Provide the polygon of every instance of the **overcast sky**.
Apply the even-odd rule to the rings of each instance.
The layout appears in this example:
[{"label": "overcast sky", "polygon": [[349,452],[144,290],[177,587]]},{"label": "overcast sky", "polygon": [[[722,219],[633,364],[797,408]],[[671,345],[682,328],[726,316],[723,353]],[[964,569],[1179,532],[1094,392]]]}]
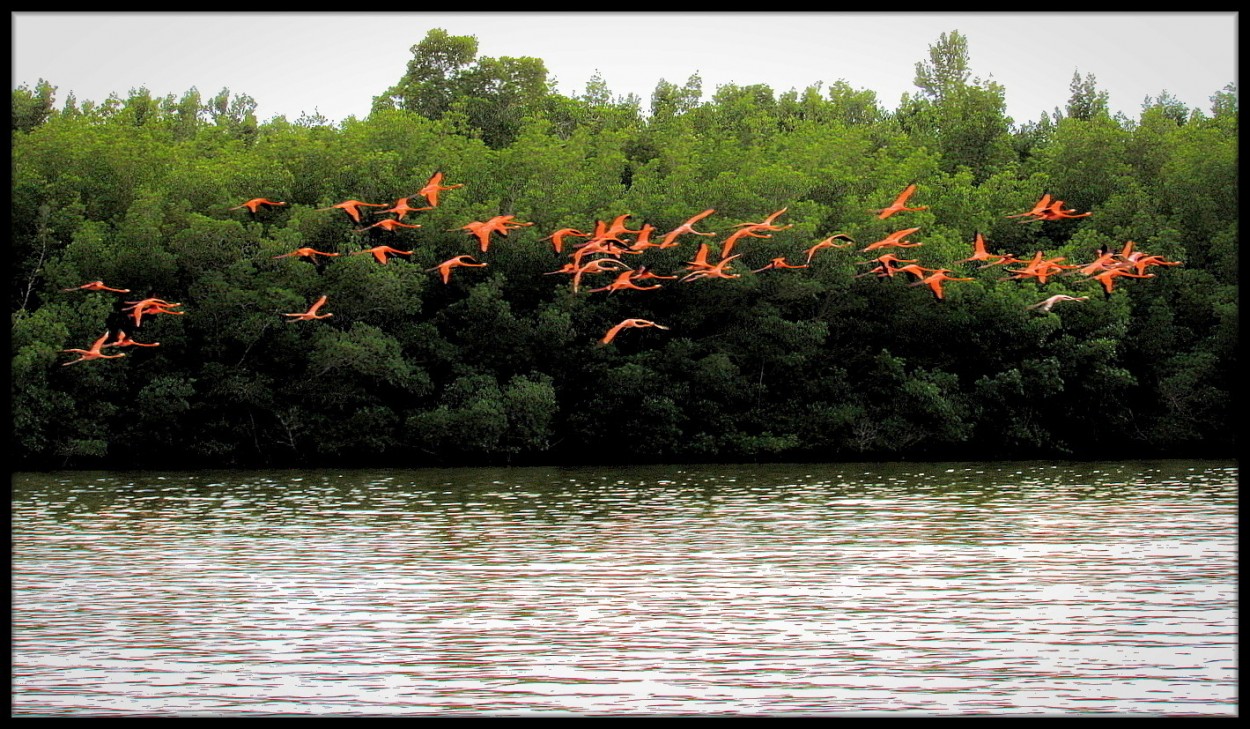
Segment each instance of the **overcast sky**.
[{"label": "overcast sky", "polygon": [[57,87],[57,108],[71,92],[80,100],[104,101],[111,92],[126,97],[133,88],[146,87],[154,96],[181,95],[194,86],[207,98],[225,88],[256,100],[258,120],[317,112],[337,123],[348,116],[367,117],[373,99],[402,77],[413,47],[433,28],[479,39],[478,57],[533,57],[541,59],[563,95],[579,95],[597,72],[615,97],[638,94],[645,110],[660,79],[682,86],[693,73],[701,76],[705,101],[723,84],[767,84],[777,93],[845,80],[853,89],[875,91],[880,105],[893,111],[903,93],[914,93],[915,68],[942,33],[957,30],[968,39],[972,76],[992,79],[1006,87],[1007,113],[1020,125],[1067,103],[1073,73],[1093,74],[1100,90],[1108,91],[1111,108],[1137,119],[1144,99],[1165,90],[1190,107],[1210,111],[1209,97],[1237,78],[1237,12],[1104,13],[710,12],[535,12],[529,13],[369,12],[214,13],[12,12],[13,88],[46,80]]}]

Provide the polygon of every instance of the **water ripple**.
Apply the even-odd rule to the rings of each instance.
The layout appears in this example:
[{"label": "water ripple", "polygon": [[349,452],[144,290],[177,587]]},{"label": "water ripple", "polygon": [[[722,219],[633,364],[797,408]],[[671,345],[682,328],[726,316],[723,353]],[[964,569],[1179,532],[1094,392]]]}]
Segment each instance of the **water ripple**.
[{"label": "water ripple", "polygon": [[1152,462],[1077,464],[879,464],[596,469],[490,469],[280,473],[16,474],[13,486],[13,716],[460,715],[1039,715],[1236,715],[1237,468],[1223,463]]}]

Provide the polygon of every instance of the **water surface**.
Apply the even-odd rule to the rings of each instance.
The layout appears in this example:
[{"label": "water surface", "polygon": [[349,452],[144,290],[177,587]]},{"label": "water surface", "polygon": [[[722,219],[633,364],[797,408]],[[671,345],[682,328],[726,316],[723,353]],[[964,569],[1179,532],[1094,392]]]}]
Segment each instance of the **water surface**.
[{"label": "water surface", "polygon": [[1236,715],[1236,465],[1222,462],[1161,461],[1124,463],[984,463],[686,466],[645,468],[16,474],[13,480],[13,716],[474,715],[958,715]]}]

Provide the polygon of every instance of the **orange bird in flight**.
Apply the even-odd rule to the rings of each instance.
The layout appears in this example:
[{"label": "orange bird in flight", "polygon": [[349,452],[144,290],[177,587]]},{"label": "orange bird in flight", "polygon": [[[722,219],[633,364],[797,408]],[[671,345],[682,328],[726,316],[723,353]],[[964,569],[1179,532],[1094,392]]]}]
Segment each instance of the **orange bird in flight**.
[{"label": "orange bird in flight", "polygon": [[697,250],[693,260],[685,264],[689,270],[696,271],[705,270],[714,267],[708,260],[710,252],[710,246],[706,243],[701,243]]},{"label": "orange bird in flight", "polygon": [[439,195],[441,191],[450,190],[464,187],[464,184],[460,183],[451,185],[441,185],[445,173],[440,171],[433,174],[417,194],[425,198],[429,204],[430,208],[438,206],[439,202]]},{"label": "orange bird in flight", "polygon": [[775,226],[774,221],[788,210],[788,206],[781,209],[776,211],[766,217],[763,221],[757,222],[746,222],[737,224],[733,227],[741,228],[746,227],[767,229],[768,230],[785,230],[794,226],[790,224],[783,226]]},{"label": "orange bird in flight", "polygon": [[317,313],[327,301],[327,296],[323,295],[314,303],[313,303],[307,311],[302,313],[287,313],[283,315],[292,318],[288,321],[322,319],[332,317],[333,313],[319,314]]},{"label": "orange bird in flight", "polygon": [[158,298],[149,298],[141,300],[124,302],[132,306],[123,307],[121,311],[132,311],[131,315],[137,327],[141,326],[143,316],[149,314],[160,314],[183,315],[187,312],[173,311],[173,307],[181,306],[180,303],[169,302]]},{"label": "orange bird in flight", "polygon": [[752,273],[757,273],[771,269],[798,269],[807,268],[808,264],[790,264],[786,261],[784,256],[773,258],[770,263],[758,269],[753,270]]},{"label": "orange bird in flight", "polygon": [[649,223],[645,223],[637,233],[634,242],[628,246],[631,251],[641,252],[649,248],[659,248],[660,244],[650,240],[650,236],[655,232],[655,227]]},{"label": "orange bird in flight", "polygon": [[335,257],[339,256],[342,254],[323,252],[319,251],[310,247],[302,247],[288,253],[271,257],[276,259],[290,257],[304,257],[315,262],[316,256]]},{"label": "orange bird in flight", "polygon": [[997,265],[1014,265],[1019,264],[1026,265],[1030,262],[1028,261],[1020,259],[1013,254],[1008,253],[1003,255],[996,260],[991,260],[977,268],[985,268]]},{"label": "orange bird in flight", "polygon": [[1093,214],[1090,212],[1075,214],[1075,209],[1063,209],[1064,201],[1060,200],[1056,200],[1036,216],[1040,219],[1048,221],[1087,217]]},{"label": "orange bird in flight", "polygon": [[907,236],[919,231],[920,227],[915,227],[897,231],[882,239],[867,246],[861,251],[866,252],[887,247],[918,247],[923,243],[914,243],[904,240]]},{"label": "orange bird in flight", "polygon": [[429,271],[439,271],[442,279],[445,284],[449,283],[453,267],[484,267],[489,264],[477,262],[471,255],[458,255],[439,264],[439,265],[426,270]]},{"label": "orange bird in flight", "polygon": [[886,275],[892,277],[894,273],[902,272],[914,276],[916,280],[924,279],[926,275],[937,270],[921,266],[915,263],[910,263],[894,268]]},{"label": "orange bird in flight", "polygon": [[1108,251],[1101,254],[1092,262],[1077,270],[1081,275],[1092,276],[1101,271],[1104,271],[1117,265],[1116,260],[1116,254]]},{"label": "orange bird in flight", "polygon": [[1027,278],[1033,271],[1040,268],[1044,270],[1044,263],[1042,257],[1044,252],[1039,250],[1035,252],[1031,259],[1024,261],[1018,261],[1024,265],[1023,269],[1008,269],[1009,273],[1015,274],[1023,272]]},{"label": "orange bird in flight", "polygon": [[1146,255],[1140,252],[1129,254],[1124,266],[1133,268],[1137,273],[1142,274],[1150,266],[1179,266],[1184,264],[1180,261],[1169,261],[1158,255]]},{"label": "orange bird in flight", "polygon": [[611,284],[590,290],[591,292],[606,291],[613,292],[626,289],[641,290],[654,290],[662,287],[658,284],[644,286],[636,283],[637,271],[631,269],[620,272],[617,277]]},{"label": "orange bird in flight", "polygon": [[646,251],[640,250],[634,250],[606,239],[593,239],[578,246],[571,256],[574,262],[580,265],[586,256],[595,253],[600,253],[617,258],[622,255],[641,255]]},{"label": "orange bird in flight", "polygon": [[[627,265],[620,261],[615,259],[596,259],[588,262],[583,265],[573,264],[576,268],[573,272],[572,287],[573,292],[576,293],[579,289],[581,279],[583,275],[613,272],[614,273],[621,272],[628,269]],[[615,265],[624,267],[624,269],[612,267]]]},{"label": "orange bird in flight", "polygon": [[391,233],[398,228],[419,228],[423,226],[416,224],[407,224],[395,219],[384,219],[374,224],[361,229],[358,229],[354,232],[363,232],[372,228],[381,228]]},{"label": "orange bird in flight", "polygon": [[372,254],[378,262],[384,265],[389,261],[388,254],[395,255],[412,255],[412,251],[405,251],[385,245],[381,245],[359,251],[352,252],[348,255]]},{"label": "orange bird in flight", "polygon": [[629,229],[626,225],[626,221],[633,215],[626,213],[617,216],[610,224],[604,224],[603,221],[597,221],[595,233],[592,240],[610,240],[623,244],[627,241],[621,240],[620,236],[625,235],[636,235],[642,232],[641,230],[635,230]]},{"label": "orange bird in flight", "polygon": [[671,275],[665,275],[657,274],[649,270],[647,266],[641,265],[635,271],[633,278],[636,281],[652,279],[659,280],[675,280],[679,276]]},{"label": "orange bird in flight", "polygon": [[721,249],[721,259],[725,259],[734,246],[736,242],[746,237],[763,238],[771,238],[771,234],[762,234],[754,232],[757,228],[753,227],[742,227],[732,233],[722,242]]},{"label": "orange bird in flight", "polygon": [[469,231],[468,234],[477,238],[479,242],[479,247],[482,252],[488,251],[490,244],[490,236],[494,229],[490,227],[486,221],[473,221],[458,229]]},{"label": "orange bird in flight", "polygon": [[742,254],[736,254],[727,258],[720,259],[717,264],[701,269],[696,270],[680,279],[679,282],[685,282],[707,277],[731,279],[740,277],[740,274],[732,274],[728,272],[729,265],[733,260],[738,258]]},{"label": "orange bird in flight", "polygon": [[97,280],[88,283],[81,286],[62,289],[64,291],[86,290],[93,291],[108,291],[122,293],[129,293],[130,289],[120,289],[108,287],[101,281]]},{"label": "orange bird in flight", "polygon": [[360,223],[361,219],[360,207],[386,207],[385,203],[370,203],[352,199],[341,202],[326,208],[317,209],[317,211],[325,211],[335,209],[341,209],[355,222]]},{"label": "orange bird in flight", "polygon": [[911,207],[906,207],[906,202],[916,190],[916,184],[911,184],[886,208],[870,211],[878,213],[878,219],[885,219],[896,213],[906,211],[918,211],[927,210],[929,206]]},{"label": "orange bird in flight", "polygon": [[172,307],[181,306],[181,304],[175,303],[166,305],[150,305],[143,307],[133,309],[133,315],[137,327],[141,324],[142,316],[150,314],[153,315],[163,314],[174,315],[185,315],[186,312],[180,311],[174,311]]},{"label": "orange bird in flight", "polygon": [[[1039,217],[1051,205],[1051,195],[1046,192],[1032,208],[1032,209],[1023,213],[1005,216],[1008,218],[1023,217]],[[1029,221],[1020,221],[1024,223]]]},{"label": "orange bird in flight", "polygon": [[128,307],[123,307],[123,310],[131,310],[137,308],[154,307],[173,307],[180,306],[180,303],[171,302],[158,298],[147,298],[142,300],[132,301],[126,301],[125,303],[133,305]]},{"label": "orange bird in flight", "polygon": [[[558,270],[548,272],[544,275],[561,274],[571,274],[575,275],[583,268],[585,273],[617,272],[628,269],[628,265],[618,259],[593,259],[583,264],[577,259],[565,264]],[[621,268],[615,268],[611,266],[618,266]]]},{"label": "orange bird in flight", "polygon": [[903,259],[899,258],[892,253],[887,253],[881,255],[876,258],[866,261],[861,261],[857,263],[864,264],[877,263],[881,265],[892,265],[896,264],[917,263],[919,259]]},{"label": "orange bird in flight", "polygon": [[792,224],[781,226],[772,224],[776,218],[786,212],[789,208],[783,208],[772,213],[760,222],[751,222],[741,223],[734,226],[739,229],[733,233],[721,244],[721,259],[726,258],[736,242],[745,237],[770,238],[770,234],[762,234],[758,231],[778,231],[793,228]]},{"label": "orange bird in flight", "polygon": [[515,215],[497,215],[485,221],[474,221],[459,228],[478,238],[481,252],[487,252],[490,244],[490,234],[495,233],[506,237],[511,229],[535,225],[533,222],[520,222],[514,220]]},{"label": "orange bird in flight", "polygon": [[565,237],[573,237],[590,238],[592,234],[583,232],[575,228],[567,227],[556,231],[551,235],[541,239],[539,242],[551,240],[555,253],[562,253],[564,241]]},{"label": "orange bird in flight", "polygon": [[141,343],[129,338],[125,331],[119,330],[115,340],[104,345],[106,347],[121,347],[130,346],[153,347],[161,346],[159,342],[153,343]]},{"label": "orange bird in flight", "polygon": [[534,222],[521,222],[515,220],[515,215],[498,215],[493,217],[486,222],[489,224],[495,226],[504,234],[508,231],[522,227],[533,226]]},{"label": "orange bird in flight", "polygon": [[[575,274],[578,268],[578,264],[574,262],[564,264],[559,270],[545,272],[544,275]],[[621,265],[626,265],[622,263]]]},{"label": "orange bird in flight", "polygon": [[935,270],[927,276],[910,284],[910,286],[925,285],[929,286],[938,301],[944,300],[943,282],[948,281],[970,281],[974,279],[970,278],[964,278],[952,277],[948,275],[949,270],[940,268]]},{"label": "orange bird in flight", "polygon": [[1009,269],[1010,278],[1018,279],[1031,278],[1036,278],[1040,284],[1045,284],[1050,276],[1058,274],[1065,270],[1076,269],[1077,265],[1061,265],[1060,261],[1066,260],[1063,256],[1042,260],[1042,251],[1038,251],[1030,261],[1026,263],[1025,267],[1020,269]]},{"label": "orange bird in flight", "polygon": [[266,198],[254,198],[243,203],[228,210],[234,210],[246,208],[255,215],[262,206],[283,206],[289,203],[270,200]]},{"label": "orange bird in flight", "polygon": [[894,273],[901,267],[895,264],[913,264],[918,263],[918,259],[901,259],[897,257],[892,253],[886,253],[874,259],[866,261],[859,261],[858,264],[877,264],[870,270],[862,274],[857,274],[855,278],[861,277],[875,272],[879,278],[889,277],[893,277]]},{"label": "orange bird in flight", "polygon": [[396,215],[396,219],[399,220],[409,213],[431,210],[434,206],[418,207],[412,207],[408,202],[411,197],[405,197],[397,200],[393,206],[379,212],[382,214],[392,213]]},{"label": "orange bird in flight", "polygon": [[627,328],[638,328],[653,327],[666,330],[670,328],[648,320],[637,318],[630,318],[622,321],[608,330],[605,335],[600,341],[601,346],[609,343],[622,331]]},{"label": "orange bird in flight", "polygon": [[675,241],[678,236],[685,234],[689,234],[703,236],[712,236],[716,233],[708,232],[700,232],[693,229],[693,225],[703,219],[715,213],[715,209],[708,209],[690,218],[676,228],[668,232],[661,240],[659,247],[664,248],[672,247],[678,245]]},{"label": "orange bird in flight", "polygon": [[1150,278],[1155,276],[1155,274],[1137,274],[1122,268],[1111,268],[1090,277],[1100,283],[1107,297],[1109,298],[1114,288],[1114,279],[1118,277],[1141,278]]},{"label": "orange bird in flight", "polygon": [[[849,236],[842,234],[835,234],[815,244],[806,250],[807,258],[807,264],[810,265],[812,259],[817,251],[829,248],[845,248],[855,243]],[[841,244],[837,244],[833,242],[835,240],[842,240],[847,242]]]},{"label": "orange bird in flight", "polygon": [[990,253],[986,247],[986,243],[981,233],[977,232],[973,241],[974,251],[970,257],[961,260],[960,262],[987,261],[997,261],[1002,259],[1003,257],[999,255]]},{"label": "orange bird in flight", "polygon": [[62,352],[79,354],[80,358],[63,363],[64,366],[87,360],[119,358],[126,355],[121,353],[112,355],[104,354],[102,350],[109,335],[108,329],[104,334],[93,343],[90,349],[69,348],[61,350]]}]

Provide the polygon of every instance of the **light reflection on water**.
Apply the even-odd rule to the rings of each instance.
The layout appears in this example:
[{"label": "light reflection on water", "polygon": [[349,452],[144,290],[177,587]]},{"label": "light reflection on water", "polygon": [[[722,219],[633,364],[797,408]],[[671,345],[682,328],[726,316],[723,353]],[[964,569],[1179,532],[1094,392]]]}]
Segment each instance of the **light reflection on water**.
[{"label": "light reflection on water", "polygon": [[901,714],[1226,714],[1236,713],[1236,466],[1225,462],[870,464],[586,469],[16,474],[13,484],[13,715],[138,715]]}]

